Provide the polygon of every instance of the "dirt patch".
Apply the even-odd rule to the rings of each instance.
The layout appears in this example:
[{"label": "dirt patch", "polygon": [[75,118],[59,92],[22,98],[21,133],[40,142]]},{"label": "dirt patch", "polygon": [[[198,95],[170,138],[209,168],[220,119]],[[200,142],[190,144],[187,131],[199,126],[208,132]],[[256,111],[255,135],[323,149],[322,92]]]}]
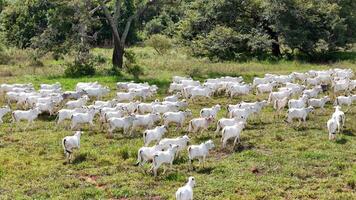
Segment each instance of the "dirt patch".
[{"label": "dirt patch", "polygon": [[78,177],[80,178],[79,179],[82,181],[84,181],[93,185],[95,185],[96,188],[101,189],[105,189],[105,184],[101,184],[97,183],[97,178],[98,180],[99,176],[93,175],[82,175]]}]

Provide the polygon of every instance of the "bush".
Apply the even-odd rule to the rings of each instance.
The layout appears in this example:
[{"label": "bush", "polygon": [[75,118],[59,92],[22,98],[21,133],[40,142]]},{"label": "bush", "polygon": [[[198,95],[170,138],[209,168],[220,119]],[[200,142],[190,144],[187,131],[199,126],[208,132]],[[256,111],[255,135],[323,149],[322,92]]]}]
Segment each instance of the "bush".
[{"label": "bush", "polygon": [[28,64],[29,67],[35,67],[33,68],[39,67],[43,67],[44,65],[42,61],[40,59],[42,55],[36,50],[32,50],[34,49],[30,50],[29,58],[30,60]]},{"label": "bush", "polygon": [[247,58],[244,52],[248,52],[248,47],[247,43],[249,38],[245,35],[240,34],[232,29],[227,27],[219,26],[213,30],[205,37],[199,37],[193,44],[193,53],[198,56],[206,56],[213,60],[243,60]]},{"label": "bush", "polygon": [[5,51],[1,44],[0,45],[0,65],[3,64],[8,64],[10,59],[10,57]]},{"label": "bush", "polygon": [[100,54],[96,55],[93,57],[93,60],[95,63],[102,64],[106,63],[107,61],[106,57]]},{"label": "bush", "polygon": [[128,68],[127,66],[126,72],[132,75],[133,75],[134,79],[137,80],[140,78],[138,77],[144,74],[143,68],[140,66],[136,64],[132,65],[131,64]]},{"label": "bush", "polygon": [[196,78],[202,78],[202,77],[204,73],[203,74],[203,69],[200,67],[191,67],[193,68],[188,68],[186,72],[186,73],[189,77]]},{"label": "bush", "polygon": [[143,75],[144,73],[144,71],[142,67],[136,63],[136,56],[133,51],[127,50],[124,55],[125,57],[125,63],[124,65],[126,72],[132,75],[133,75],[134,79],[138,80],[140,75]]},{"label": "bush", "polygon": [[156,34],[154,35],[153,35],[146,41],[146,45],[151,47],[154,48],[157,53],[161,55],[166,53],[167,52],[172,48],[172,43],[171,39],[164,35]]},{"label": "bush", "polygon": [[88,59],[84,61],[79,59],[75,59],[73,63],[69,63],[68,62],[67,67],[65,70],[65,76],[70,77],[90,76],[94,75],[96,71],[94,65],[95,67],[95,61],[94,63],[93,59]]}]

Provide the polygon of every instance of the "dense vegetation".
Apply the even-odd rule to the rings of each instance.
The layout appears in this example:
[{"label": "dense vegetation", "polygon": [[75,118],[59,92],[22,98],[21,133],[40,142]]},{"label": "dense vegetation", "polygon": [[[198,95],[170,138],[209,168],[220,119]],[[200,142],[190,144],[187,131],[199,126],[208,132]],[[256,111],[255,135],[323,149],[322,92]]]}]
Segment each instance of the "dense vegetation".
[{"label": "dense vegetation", "polygon": [[0,23],[2,42],[9,46],[20,48],[34,48],[37,57],[41,57],[45,54],[52,53],[55,59],[59,59],[62,55],[70,53],[77,56],[73,64],[85,62],[79,65],[90,65],[89,48],[97,46],[113,47],[112,63],[116,70],[124,67],[125,48],[153,38],[156,42],[145,42],[145,44],[161,45],[155,48],[158,53],[163,53],[157,48],[170,47],[172,42],[181,47],[187,47],[194,56],[207,57],[212,60],[223,60],[246,61],[254,58],[275,60],[280,59],[306,59],[310,61],[324,61],[332,59],[335,52],[346,51],[352,48],[356,38],[356,18],[353,12],[356,10],[356,2],[352,0],[227,0],[206,1],[198,0],[162,1],[158,0],[148,1],[122,0],[103,1],[87,0],[83,1],[77,0],[32,0],[16,1],[0,0],[0,6],[1,16]]}]

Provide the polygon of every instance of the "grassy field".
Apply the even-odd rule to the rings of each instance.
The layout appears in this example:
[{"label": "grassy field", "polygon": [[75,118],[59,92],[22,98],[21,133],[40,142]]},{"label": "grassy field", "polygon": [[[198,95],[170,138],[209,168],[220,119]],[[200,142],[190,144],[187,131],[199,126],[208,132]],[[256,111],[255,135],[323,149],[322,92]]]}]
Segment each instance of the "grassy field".
[{"label": "grassy field", "polygon": [[[64,157],[60,139],[73,133],[61,127],[56,131],[54,117],[41,116],[28,130],[22,132],[23,122],[10,133],[10,115],[4,116],[5,123],[0,126],[0,199],[173,199],[176,189],[184,184],[188,176],[195,176],[197,183],[194,193],[196,199],[356,199],[356,110],[354,105],[346,115],[346,127],[335,142],[328,141],[326,123],[333,110],[332,105],[328,103],[326,113],[319,110],[312,114],[306,124],[298,127],[296,122],[287,126],[283,117],[275,119],[272,108],[267,106],[258,117],[252,117],[242,135],[242,145],[232,148],[231,142],[226,149],[221,149],[220,136],[214,133],[215,127],[211,126],[208,132],[201,134],[190,134],[192,145],[210,139],[214,140],[216,147],[210,155],[204,168],[195,162],[193,171],[188,171],[187,156],[185,152],[180,159],[175,161],[173,169],[155,179],[148,171],[149,165],[142,168],[135,166],[137,149],[143,145],[141,132],[137,132],[132,138],[118,132],[113,139],[106,138],[106,131],[98,126],[90,133],[87,126],[81,140],[81,149],[75,155],[73,164],[64,164]],[[248,82],[255,76],[261,76],[266,73],[288,73],[292,71],[306,71],[310,69],[326,69],[334,67],[350,67],[356,72],[356,60],[346,60],[335,63],[322,64],[312,64],[288,61],[272,62],[263,62],[253,61],[245,63],[213,63],[203,59],[192,58],[183,52],[172,52],[168,55],[158,56],[150,48],[132,48],[137,55],[140,65],[144,66],[145,73],[140,80],[156,84],[161,88],[158,95],[160,99],[165,95],[172,75],[191,75],[200,80],[210,77],[217,77],[223,75],[242,75]],[[7,65],[0,66],[0,83],[33,82],[37,88],[40,83],[48,83],[61,82],[65,90],[73,89],[78,81],[97,81],[110,87],[112,91],[106,99],[112,98],[115,93],[115,82],[122,80],[131,80],[130,75],[124,74],[120,77],[108,75],[109,66],[105,64],[98,66],[98,76],[73,79],[63,77],[63,61],[54,61],[49,58],[43,58],[44,67],[27,67],[26,52],[13,51],[13,55],[17,57]],[[242,101],[252,101],[266,99],[266,95],[257,96],[250,95],[231,99],[220,97],[190,103],[189,107],[193,112],[193,117],[197,117],[200,109],[219,103],[225,105]],[[176,131],[171,127],[167,137],[179,136],[186,133],[186,129]],[[95,49],[94,53],[107,57],[109,62],[110,50]],[[218,117],[223,117],[227,110],[222,110]],[[0,106],[4,104],[1,97]]]}]

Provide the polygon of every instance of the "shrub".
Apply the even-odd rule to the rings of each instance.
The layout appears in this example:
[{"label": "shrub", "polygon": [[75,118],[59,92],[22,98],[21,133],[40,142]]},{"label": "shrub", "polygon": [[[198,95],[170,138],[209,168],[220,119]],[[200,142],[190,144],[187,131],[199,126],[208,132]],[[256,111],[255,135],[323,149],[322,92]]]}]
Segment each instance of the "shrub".
[{"label": "shrub", "polygon": [[144,71],[142,67],[136,64],[132,65],[131,64],[128,68],[127,66],[126,72],[132,75],[133,75],[134,79],[137,80],[140,78],[138,77],[144,74]]},{"label": "shrub", "polygon": [[213,30],[205,37],[199,37],[193,44],[193,53],[198,56],[206,56],[213,60],[233,60],[237,59],[242,60],[246,59],[246,56],[244,52],[247,52],[248,47],[247,43],[249,38],[245,35],[240,34],[232,29],[227,27],[222,26],[218,26]]},{"label": "shrub", "polygon": [[144,73],[144,71],[142,67],[136,63],[136,56],[134,52],[129,50],[127,50],[124,55],[125,57],[125,63],[124,65],[126,72],[132,75],[133,75],[134,79],[138,80],[140,75],[143,75]]},{"label": "shrub", "polygon": [[202,77],[204,73],[203,74],[203,69],[199,67],[191,67],[193,68],[188,68],[186,72],[186,73],[189,77],[196,78],[202,78]]},{"label": "shrub", "polygon": [[0,43],[0,64],[8,64],[10,59],[10,57],[5,51],[2,45]]},{"label": "shrub", "polygon": [[70,77],[87,76],[91,76],[95,74],[95,66],[94,68],[95,62],[93,61],[94,60],[90,58],[85,60],[79,59],[75,59],[73,63],[69,63],[68,62],[67,67],[65,70],[65,76]]},{"label": "shrub", "polygon": [[93,57],[93,60],[95,63],[102,64],[106,63],[107,61],[106,57],[100,54],[96,55]]},{"label": "shrub", "polygon": [[172,47],[172,43],[171,39],[164,35],[158,34],[154,34],[156,35],[152,35],[146,42],[146,45],[151,47],[154,48],[157,53],[161,55],[167,53]]},{"label": "shrub", "polygon": [[33,68],[39,67],[43,67],[44,65],[42,61],[40,59],[42,55],[36,50],[30,50],[29,58],[30,60],[28,64],[29,67],[35,67]]}]

